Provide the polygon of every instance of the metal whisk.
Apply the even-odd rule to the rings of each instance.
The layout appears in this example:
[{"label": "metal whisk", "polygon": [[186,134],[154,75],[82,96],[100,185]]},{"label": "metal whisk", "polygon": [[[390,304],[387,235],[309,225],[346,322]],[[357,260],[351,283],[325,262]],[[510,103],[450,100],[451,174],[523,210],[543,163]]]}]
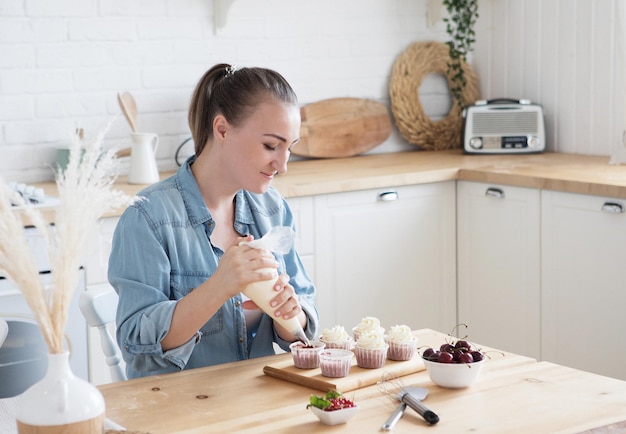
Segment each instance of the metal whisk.
[{"label": "metal whisk", "polygon": [[382,429],[387,430],[392,429],[395,424],[402,416],[407,405],[423,417],[428,424],[436,424],[439,420],[439,416],[422,404],[421,400],[425,399],[428,393],[428,389],[410,386],[406,387],[400,377],[394,373],[384,372],[382,378],[377,384],[379,390],[395,402],[401,403],[387,421],[383,424]]}]

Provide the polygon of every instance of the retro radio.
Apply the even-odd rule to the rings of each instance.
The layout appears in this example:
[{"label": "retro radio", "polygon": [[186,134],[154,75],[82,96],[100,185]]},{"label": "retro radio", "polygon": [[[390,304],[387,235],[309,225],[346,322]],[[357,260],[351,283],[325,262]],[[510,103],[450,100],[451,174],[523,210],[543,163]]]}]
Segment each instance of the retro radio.
[{"label": "retro radio", "polygon": [[545,135],[543,113],[542,107],[527,100],[497,99],[487,101],[481,100],[470,106],[465,107],[463,111],[463,148],[466,153],[483,154],[502,154],[537,153],[545,151]]}]

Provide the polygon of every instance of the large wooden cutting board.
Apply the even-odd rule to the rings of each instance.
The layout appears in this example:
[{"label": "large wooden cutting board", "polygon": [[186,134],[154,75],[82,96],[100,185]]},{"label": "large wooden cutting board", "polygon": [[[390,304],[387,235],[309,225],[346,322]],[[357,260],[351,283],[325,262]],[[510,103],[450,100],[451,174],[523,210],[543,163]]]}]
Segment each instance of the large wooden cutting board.
[{"label": "large wooden cutting board", "polygon": [[301,114],[302,122],[300,134],[300,141],[292,149],[292,154],[306,157],[325,158],[351,157],[366,152],[383,143],[391,135],[392,125],[388,109],[384,104],[373,100],[358,98],[349,98],[345,97],[322,100],[301,107]]},{"label": "large wooden cutting board", "polygon": [[387,372],[402,376],[421,371],[425,369],[421,356],[416,352],[415,356],[410,361],[395,361],[387,360],[385,364],[382,368],[374,369],[367,369],[361,368],[356,365],[356,359],[353,357],[353,363],[348,376],[341,378],[329,378],[322,375],[319,368],[309,370],[296,368],[293,363],[293,360],[291,356],[275,363],[265,366],[263,370],[266,375],[325,392],[332,390],[336,390],[343,393],[377,383],[382,377],[383,373]]}]

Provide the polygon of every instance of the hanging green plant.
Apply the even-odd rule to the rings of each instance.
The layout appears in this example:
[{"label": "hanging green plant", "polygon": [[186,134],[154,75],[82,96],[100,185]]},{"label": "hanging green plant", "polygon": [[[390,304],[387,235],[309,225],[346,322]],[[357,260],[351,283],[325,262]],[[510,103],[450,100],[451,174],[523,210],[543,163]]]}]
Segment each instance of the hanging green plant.
[{"label": "hanging green plant", "polygon": [[464,107],[462,95],[467,82],[463,65],[467,60],[467,55],[472,51],[472,47],[475,41],[475,37],[474,26],[478,18],[478,0],[443,0],[443,4],[446,8],[449,16],[442,19],[446,24],[446,31],[451,39],[446,43],[449,47],[450,61],[448,64],[448,76],[453,77],[450,86],[450,92],[458,103],[460,110]]}]

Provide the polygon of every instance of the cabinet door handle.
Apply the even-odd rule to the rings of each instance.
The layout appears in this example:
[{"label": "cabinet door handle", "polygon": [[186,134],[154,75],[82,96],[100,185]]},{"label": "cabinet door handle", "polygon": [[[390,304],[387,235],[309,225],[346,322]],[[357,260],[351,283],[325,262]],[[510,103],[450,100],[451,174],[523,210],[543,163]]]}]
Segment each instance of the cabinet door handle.
[{"label": "cabinet door handle", "polygon": [[488,187],[485,192],[485,196],[489,197],[498,198],[500,199],[505,197],[505,193],[504,192],[501,188],[493,187]]},{"label": "cabinet door handle", "polygon": [[624,213],[625,211],[624,206],[623,204],[619,202],[614,202],[608,201],[603,204],[601,209],[603,212],[612,213]]},{"label": "cabinet door handle", "polygon": [[398,200],[399,196],[398,192],[394,190],[380,192],[378,196],[380,201],[393,201]]}]

